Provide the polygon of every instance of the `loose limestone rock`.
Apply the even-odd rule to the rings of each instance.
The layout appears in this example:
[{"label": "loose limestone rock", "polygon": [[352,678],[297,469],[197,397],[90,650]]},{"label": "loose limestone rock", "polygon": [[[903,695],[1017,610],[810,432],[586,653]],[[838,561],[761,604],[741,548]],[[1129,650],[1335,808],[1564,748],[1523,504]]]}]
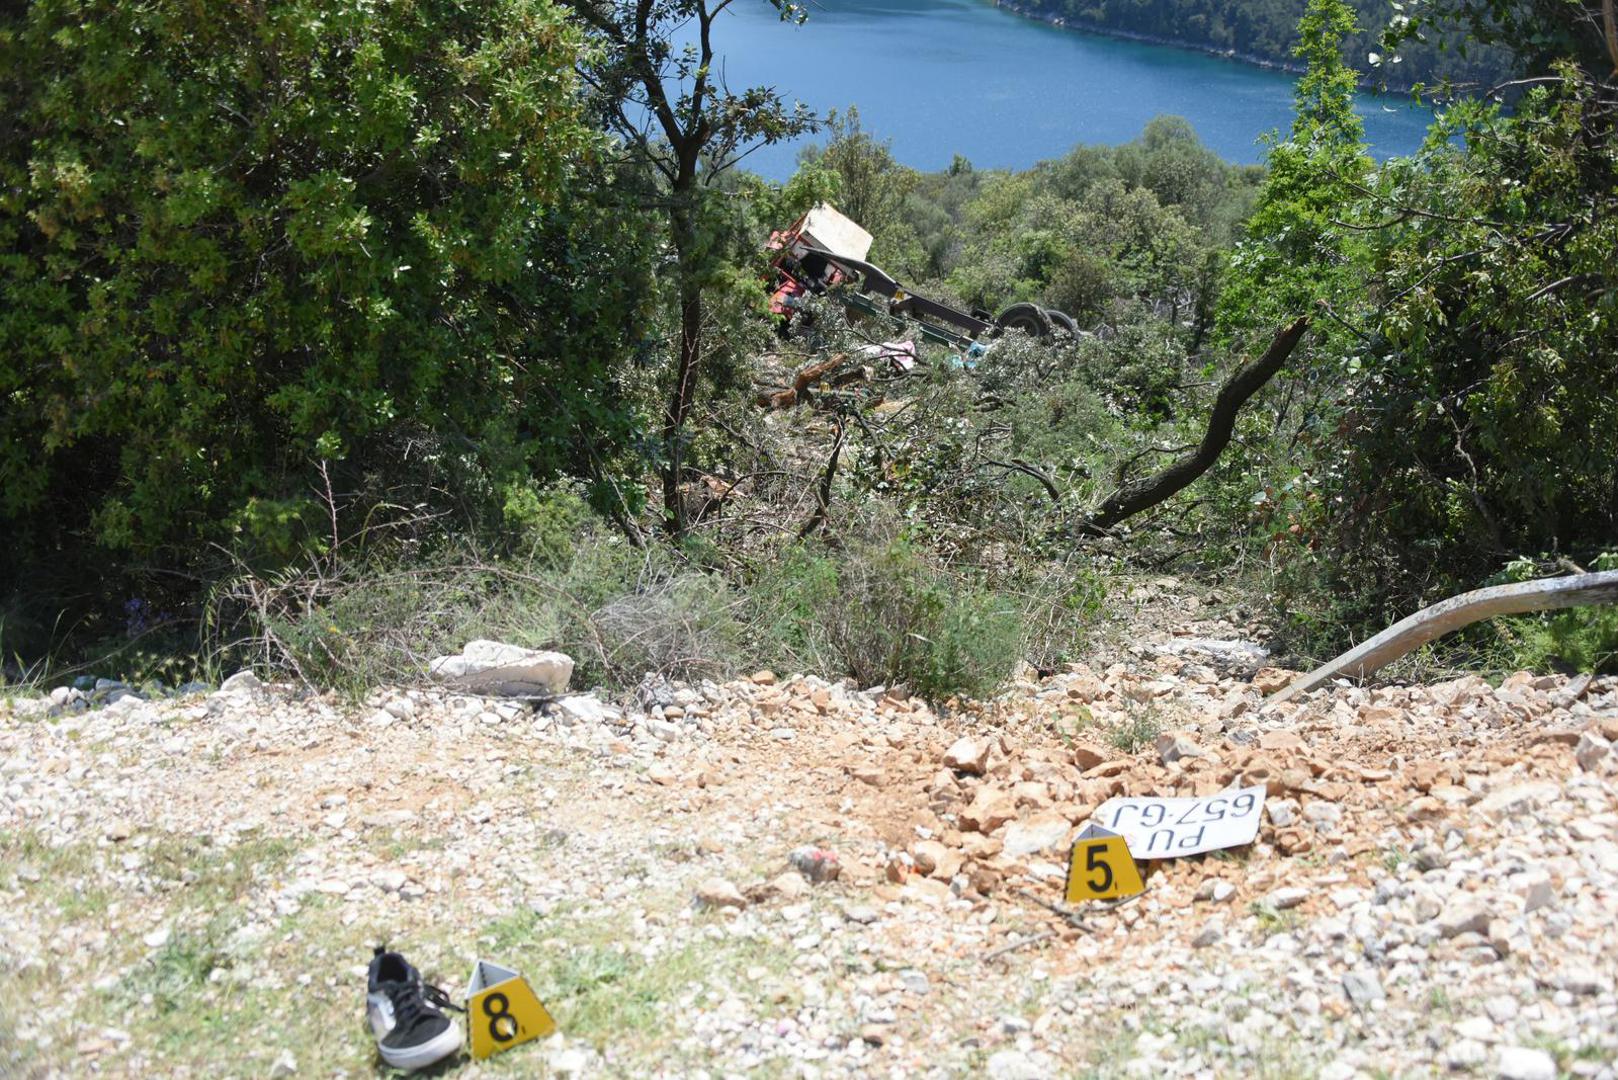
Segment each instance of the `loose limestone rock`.
[{"label": "loose limestone rock", "polygon": [[988,740],[969,737],[961,737],[945,753],[943,761],[945,766],[958,772],[973,775],[980,776],[984,774],[991,748]]},{"label": "loose limestone rock", "polygon": [[468,692],[494,696],[532,694],[557,694],[566,691],[574,665],[572,658],[558,652],[534,650],[488,640],[475,640],[468,643],[458,655],[434,658],[429,665],[429,674],[436,680]]},{"label": "loose limestone rock", "polygon": [[1011,796],[998,788],[986,786],[981,788],[970,805],[960,812],[959,819],[961,827],[966,830],[989,834],[1016,817],[1015,802]]},{"label": "loose limestone rock", "polygon": [[220,688],[221,692],[242,692],[256,690],[262,688],[264,684],[254,672],[244,669],[225,679],[222,683]]},{"label": "loose limestone rock", "polygon": [[1167,765],[1183,759],[1202,757],[1205,753],[1196,743],[1183,733],[1171,732],[1160,735],[1156,740],[1155,747],[1163,764]]},{"label": "loose limestone rock", "polygon": [[1072,758],[1075,765],[1082,771],[1087,771],[1113,759],[1116,753],[1101,744],[1085,740],[1074,742],[1072,750]]},{"label": "loose limestone rock", "polygon": [[1611,760],[1612,744],[1598,733],[1587,730],[1581,734],[1575,749],[1575,757],[1581,768],[1591,772],[1599,771]]},{"label": "loose limestone rock", "polygon": [[748,902],[735,885],[726,879],[715,877],[703,880],[697,887],[695,895],[698,903],[706,907],[742,909],[746,907]]},{"label": "loose limestone rock", "polygon": [[923,875],[948,882],[959,871],[964,862],[963,854],[937,840],[923,840],[911,845],[910,852],[917,871]]},{"label": "loose limestone rock", "polygon": [[1071,826],[1067,818],[1054,813],[1044,813],[1024,820],[1014,821],[1007,826],[1004,835],[1003,849],[1005,856],[1020,857],[1060,848],[1067,839]]},{"label": "loose limestone rock", "polygon": [[1558,1073],[1555,1061],[1546,1051],[1518,1046],[1507,1046],[1500,1050],[1495,1069],[1495,1076],[1501,1080],[1556,1080]]},{"label": "loose limestone rock", "polygon": [[1560,786],[1554,783],[1537,782],[1508,786],[1495,790],[1478,802],[1476,810],[1496,820],[1502,820],[1530,810],[1556,798],[1560,793]]},{"label": "loose limestone rock", "polygon": [[1345,973],[1342,982],[1345,993],[1355,1006],[1363,1010],[1369,1008],[1373,1003],[1385,1000],[1385,993],[1379,978],[1373,970],[1360,969]]},{"label": "loose limestone rock", "polygon": [[1453,938],[1464,933],[1487,933],[1490,920],[1490,913],[1475,901],[1465,897],[1456,897],[1436,917],[1435,926],[1443,938]]},{"label": "loose limestone rock", "polygon": [[1295,677],[1294,673],[1283,669],[1272,667],[1265,667],[1258,670],[1253,676],[1252,685],[1261,692],[1267,695],[1275,693],[1283,689],[1292,682]]},{"label": "loose limestone rock", "polygon": [[1302,904],[1309,896],[1309,890],[1298,887],[1284,887],[1271,891],[1265,898],[1266,903],[1278,911],[1294,908]]}]

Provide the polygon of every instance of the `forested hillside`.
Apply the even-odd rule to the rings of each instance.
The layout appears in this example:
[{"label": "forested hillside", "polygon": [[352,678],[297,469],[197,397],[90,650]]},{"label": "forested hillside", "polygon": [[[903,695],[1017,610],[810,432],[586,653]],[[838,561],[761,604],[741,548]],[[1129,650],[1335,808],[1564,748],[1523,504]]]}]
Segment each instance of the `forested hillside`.
[{"label": "forested hillside", "polygon": [[[1299,0],[995,0],[1001,7],[1075,28],[1136,37],[1229,54],[1252,61],[1296,69],[1297,24],[1305,3]],[[1486,44],[1468,34],[1454,31],[1434,33],[1388,52],[1380,42],[1381,32],[1396,22],[1402,24],[1418,5],[1386,0],[1351,0],[1359,28],[1343,37],[1342,48],[1345,62],[1363,70],[1366,85],[1404,89],[1419,83],[1431,89],[1447,82],[1485,88],[1512,78],[1518,58],[1507,48]]]},{"label": "forested hillside", "polygon": [[[1611,28],[1599,6],[1454,0],[1417,29],[1492,43],[1535,80],[1512,100],[1466,99],[1445,110],[1421,153],[1378,165],[1365,153],[1345,62],[1370,40],[1341,0],[1247,24],[1209,19],[1209,32],[1285,52],[1298,19],[1296,119],[1257,168],[1221,162],[1182,120],[1160,117],[1126,146],[1084,146],[1024,173],[909,170],[855,114],[819,118],[792,104],[791,88],[724,84],[722,4],[509,0],[473,9],[329,2],[219,8],[174,0],[33,0],[0,20],[0,525],[0,633],[10,681],[41,687],[86,671],[168,683],[248,662],[324,685],[403,677],[472,635],[567,647],[586,681],[629,686],[645,673],[722,674],[762,663],[908,685],[932,697],[994,688],[1024,659],[1043,667],[1080,655],[1120,575],[1169,572],[1216,584],[1233,608],[1264,615],[1293,657],[1320,657],[1429,601],[1490,582],[1611,564],[1618,545],[1618,184]],[[807,294],[791,323],[770,312],[772,235],[821,202],[836,205],[874,234],[873,259],[911,292],[993,315],[1018,303],[1037,332],[1055,308],[1075,323],[1035,340],[1016,329],[941,343],[846,291]],[[1610,611],[1495,623],[1447,645],[1452,663],[1613,667],[1618,631]],[[816,141],[785,184],[747,173],[749,150],[812,132]]]}]

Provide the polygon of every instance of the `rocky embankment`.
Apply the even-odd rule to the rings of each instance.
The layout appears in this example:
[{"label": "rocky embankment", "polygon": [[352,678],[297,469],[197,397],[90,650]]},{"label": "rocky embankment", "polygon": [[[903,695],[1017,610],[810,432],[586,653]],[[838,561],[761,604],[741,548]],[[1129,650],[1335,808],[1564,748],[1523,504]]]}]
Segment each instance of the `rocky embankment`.
[{"label": "rocky embankment", "polygon": [[[1613,1076],[1618,1047],[1618,680],[1516,674],[1497,687],[1474,677],[1425,687],[1335,688],[1294,705],[1263,708],[1261,688],[1284,680],[1244,645],[1167,637],[1123,663],[1020,681],[997,699],[935,708],[894,691],[771,675],[692,687],[650,678],[629,703],[572,695],[541,706],[438,688],[383,690],[355,705],[239,677],[222,690],[159,702],[125,698],[83,713],[47,699],[0,704],[0,1069],[11,1075],[372,1075],[376,1065],[359,1010],[369,946],[384,939],[453,991],[480,955],[522,969],[561,1024],[559,1036],[453,1072],[596,1075],[1248,1076]],[[1140,898],[1058,912],[1068,844],[1096,807],[1112,795],[1207,795],[1234,784],[1266,787],[1265,821],[1251,846],[1151,864]]]}]

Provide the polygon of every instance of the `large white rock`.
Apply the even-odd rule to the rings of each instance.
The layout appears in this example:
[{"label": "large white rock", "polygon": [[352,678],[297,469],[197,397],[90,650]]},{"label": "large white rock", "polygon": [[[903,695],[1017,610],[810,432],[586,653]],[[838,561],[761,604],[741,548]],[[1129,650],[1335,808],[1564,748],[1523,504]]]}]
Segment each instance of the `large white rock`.
[{"label": "large white rock", "polygon": [[558,694],[567,689],[574,665],[572,658],[558,652],[533,650],[489,640],[475,640],[468,643],[460,654],[435,658],[429,665],[429,673],[435,679],[472,693],[494,695]]},{"label": "large white rock", "polygon": [[1028,819],[1010,823],[1006,827],[1003,844],[1004,853],[1011,857],[1020,857],[1034,854],[1063,846],[1070,832],[1070,823],[1067,818],[1057,814],[1041,814]]}]

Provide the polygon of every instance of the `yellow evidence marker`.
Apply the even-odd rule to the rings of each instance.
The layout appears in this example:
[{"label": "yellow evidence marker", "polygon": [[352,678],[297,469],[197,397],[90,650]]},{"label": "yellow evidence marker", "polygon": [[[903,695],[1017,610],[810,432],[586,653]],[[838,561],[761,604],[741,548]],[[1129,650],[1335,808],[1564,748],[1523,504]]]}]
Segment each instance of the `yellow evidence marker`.
[{"label": "yellow evidence marker", "polygon": [[467,994],[467,1022],[473,1058],[481,1060],[535,1038],[547,1037],[556,1030],[556,1024],[525,979],[516,971],[488,961],[478,961],[473,971]]},{"label": "yellow evidence marker", "polygon": [[1084,900],[1112,899],[1141,894],[1144,890],[1144,884],[1137,864],[1130,852],[1124,837],[1091,824],[1080,833],[1073,846],[1065,895],[1066,901],[1071,904]]}]

